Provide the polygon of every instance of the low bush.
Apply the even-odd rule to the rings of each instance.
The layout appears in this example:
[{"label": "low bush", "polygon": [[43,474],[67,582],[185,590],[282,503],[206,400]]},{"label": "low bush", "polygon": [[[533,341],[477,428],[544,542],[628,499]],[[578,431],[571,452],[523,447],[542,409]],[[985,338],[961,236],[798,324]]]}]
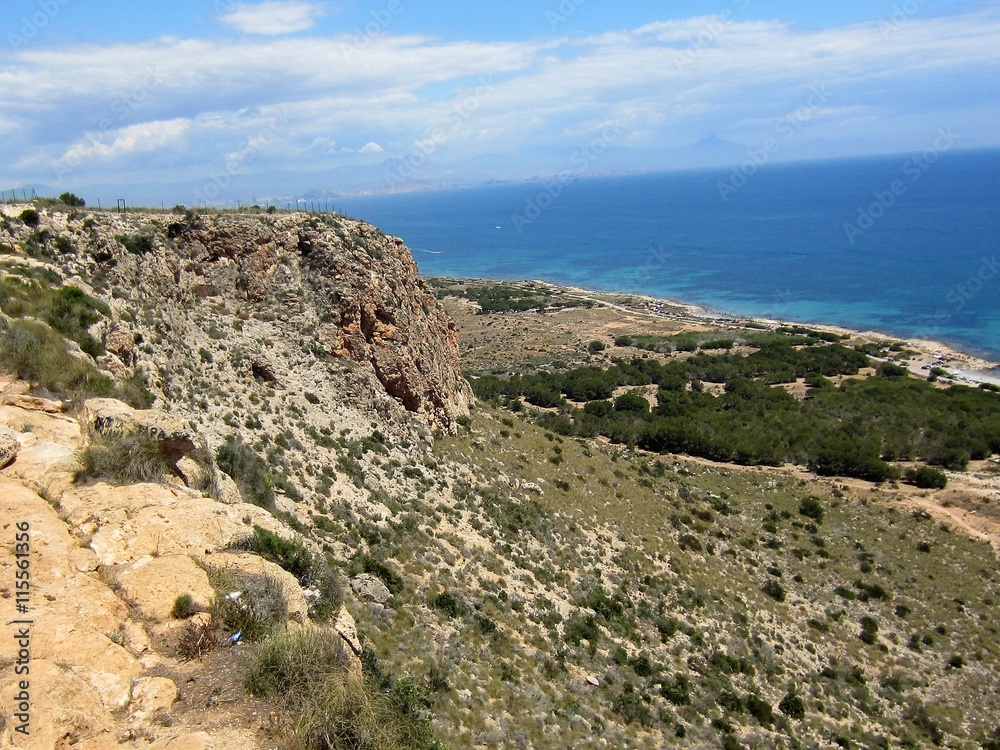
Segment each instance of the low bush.
[{"label": "low bush", "polygon": [[300,582],[304,582],[312,572],[315,566],[312,553],[308,550],[302,542],[296,539],[285,539],[255,524],[253,530],[253,536],[248,538],[241,546],[276,564],[296,577]]},{"label": "low bush", "polygon": [[219,646],[221,640],[213,623],[201,623],[189,622],[182,632],[178,644],[178,655],[184,661],[189,661],[196,658],[200,659],[205,654],[213,650]]},{"label": "low bush", "polygon": [[139,233],[131,235],[119,235],[115,237],[130,254],[143,255],[151,252],[155,248],[153,235],[147,233]]},{"label": "low bush", "polygon": [[146,382],[140,374],[134,374],[119,383],[117,387],[116,398],[128,404],[135,409],[149,409],[153,404],[155,400],[155,396],[150,392]]},{"label": "low bush", "polygon": [[275,509],[275,498],[272,475],[266,462],[254,451],[235,436],[229,436],[224,444],[217,449],[216,458],[219,469],[229,475],[236,483],[244,500],[251,503],[272,511]]},{"label": "low bush", "polygon": [[804,516],[811,518],[818,523],[822,521],[824,513],[823,505],[818,497],[810,496],[801,501],[799,507],[799,513]]},{"label": "low bush", "polygon": [[805,717],[805,705],[803,699],[792,689],[781,700],[778,707],[782,714],[792,719],[800,720]]},{"label": "low bush", "polygon": [[786,593],[784,588],[777,580],[769,579],[761,587],[762,591],[777,602],[784,602],[786,597]]},{"label": "low bush", "polygon": [[456,618],[461,616],[467,612],[468,608],[452,593],[445,591],[432,596],[429,600],[429,604],[432,608],[442,612],[450,618]]},{"label": "low bush", "polygon": [[405,585],[402,576],[382,561],[368,554],[359,554],[353,559],[351,568],[353,573],[367,573],[378,577],[394,595],[400,593]]},{"label": "low bush", "polygon": [[174,619],[186,619],[194,615],[197,610],[194,604],[193,597],[188,593],[183,593],[176,598],[172,606],[171,615]]},{"label": "low bush", "polygon": [[113,433],[92,436],[87,446],[80,454],[81,469],[75,475],[75,481],[108,480],[117,484],[130,484],[148,482],[161,482],[172,473],[173,467],[156,442],[141,429],[125,433]]},{"label": "low bush", "polygon": [[680,706],[689,705],[691,701],[690,696],[690,690],[688,678],[684,674],[679,674],[668,682],[664,682],[661,687],[661,695],[672,704]]},{"label": "low bush", "polygon": [[592,648],[600,641],[601,633],[594,616],[575,616],[566,621],[564,633],[564,638],[567,643],[578,646],[584,639],[590,643]]},{"label": "low bush", "polygon": [[309,596],[310,616],[321,621],[326,620],[338,610],[342,602],[342,593],[339,576],[327,561],[320,556],[315,555],[298,539],[285,539],[255,524],[252,534],[234,543],[232,547],[252,552],[276,564],[296,577],[304,588],[313,590],[313,594]]},{"label": "low bush", "polygon": [[947,475],[939,469],[928,466],[924,466],[914,469],[908,469],[904,476],[905,481],[923,489],[944,489],[947,485]]},{"label": "low bush", "polygon": [[861,617],[861,632],[859,636],[862,641],[872,646],[878,642],[878,636],[879,626],[877,621],[871,616],[866,615]]},{"label": "low bush", "polygon": [[287,621],[287,603],[281,583],[273,576],[230,569],[211,569],[208,575],[217,595],[212,608],[213,620],[230,633],[241,632],[248,641],[259,641],[279,630]]},{"label": "low bush", "polygon": [[343,677],[348,664],[343,640],[336,631],[326,628],[310,628],[277,635],[262,642],[255,648],[246,668],[245,681],[248,691],[255,695],[288,695],[314,687],[328,679]]},{"label": "low bush", "polygon": [[342,639],[334,630],[325,628],[304,630],[274,636],[257,646],[248,661],[244,682],[250,694],[280,700],[287,711],[284,747],[297,750],[433,750],[442,747],[434,737],[429,720],[424,713],[426,706],[411,679],[394,680],[379,669],[375,675],[369,674],[370,657],[366,662],[365,680],[347,673],[347,662]]},{"label": "low bush", "polygon": [[647,696],[635,690],[634,686],[628,683],[622,693],[612,702],[612,710],[619,714],[625,722],[649,726],[653,723],[653,716],[652,711],[647,703]]},{"label": "low bush", "polygon": [[14,320],[5,325],[0,324],[0,359],[4,364],[4,368],[13,371],[18,377],[31,383],[33,387],[57,396],[74,400],[79,400],[90,397],[110,397],[116,395],[116,387],[112,380],[99,372],[93,364],[70,355],[64,339],[47,325],[36,321]]}]

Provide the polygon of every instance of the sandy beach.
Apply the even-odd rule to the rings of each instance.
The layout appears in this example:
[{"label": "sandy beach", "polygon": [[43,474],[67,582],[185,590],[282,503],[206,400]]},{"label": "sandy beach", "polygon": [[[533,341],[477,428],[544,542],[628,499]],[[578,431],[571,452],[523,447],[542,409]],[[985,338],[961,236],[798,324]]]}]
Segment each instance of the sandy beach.
[{"label": "sandy beach", "polygon": [[916,353],[907,363],[908,369],[916,376],[926,378],[932,368],[941,368],[953,382],[977,386],[984,383],[1000,386],[1000,363],[969,354],[937,341],[921,339],[904,339],[874,330],[861,331],[824,323],[805,323],[758,317],[737,318],[696,305],[639,294],[598,292],[577,287],[562,286],[539,280],[533,280],[529,283],[632,314],[687,323],[694,327],[703,326],[707,328],[735,330],[759,330],[763,327],[770,328],[805,325],[816,330],[846,335],[857,340],[876,342],[890,341],[903,343],[911,351]]}]

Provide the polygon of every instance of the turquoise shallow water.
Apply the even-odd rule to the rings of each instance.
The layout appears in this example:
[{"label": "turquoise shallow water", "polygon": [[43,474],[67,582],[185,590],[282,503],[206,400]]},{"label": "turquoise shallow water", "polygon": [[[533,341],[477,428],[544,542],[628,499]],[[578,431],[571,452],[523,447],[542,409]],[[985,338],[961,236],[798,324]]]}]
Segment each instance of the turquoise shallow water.
[{"label": "turquoise shallow water", "polygon": [[905,338],[931,338],[1000,361],[1000,151],[978,151],[776,166],[762,169],[733,191],[732,170],[653,174],[493,186],[345,199],[337,208],[380,226],[385,232],[403,237],[425,275],[519,279],[536,278],[598,290],[636,292],[694,303],[725,312],[880,330]]}]

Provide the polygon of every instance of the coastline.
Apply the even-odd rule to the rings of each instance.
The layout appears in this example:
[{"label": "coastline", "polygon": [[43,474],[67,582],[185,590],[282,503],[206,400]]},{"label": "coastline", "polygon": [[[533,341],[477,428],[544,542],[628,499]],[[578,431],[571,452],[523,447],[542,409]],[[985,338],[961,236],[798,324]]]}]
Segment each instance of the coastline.
[{"label": "coastline", "polygon": [[918,354],[906,364],[912,375],[925,379],[932,367],[941,367],[953,382],[975,386],[985,383],[1000,386],[1000,363],[967,352],[943,342],[925,339],[908,339],[875,330],[864,331],[828,323],[791,321],[755,316],[737,317],[695,304],[637,293],[607,292],[560,284],[538,279],[519,281],[446,277],[467,282],[521,285],[526,283],[615,309],[627,314],[644,316],[686,324],[726,330],[759,330],[761,325],[771,329],[783,326],[807,326],[814,329],[869,341],[899,341]]}]

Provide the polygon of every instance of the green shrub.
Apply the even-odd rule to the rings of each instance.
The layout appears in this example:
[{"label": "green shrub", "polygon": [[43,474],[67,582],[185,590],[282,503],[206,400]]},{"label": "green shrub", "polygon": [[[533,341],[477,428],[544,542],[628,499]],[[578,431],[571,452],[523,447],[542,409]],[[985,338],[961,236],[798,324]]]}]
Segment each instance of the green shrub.
[{"label": "green shrub", "polygon": [[625,412],[644,413],[649,412],[650,407],[648,400],[638,393],[629,392],[623,394],[616,399],[614,403],[614,410],[621,412]]},{"label": "green shrub", "polygon": [[670,681],[663,681],[661,688],[661,695],[672,704],[680,706],[690,705],[690,690],[688,678],[682,674],[676,676]]},{"label": "green shrub", "polygon": [[355,571],[374,575],[380,579],[392,593],[397,594],[404,588],[404,580],[399,574],[383,562],[368,554],[361,554],[356,556],[352,562],[352,567]]},{"label": "green shrub", "polygon": [[50,299],[49,309],[43,312],[42,317],[51,326],[65,336],[77,342],[85,352],[95,357],[104,353],[103,346],[88,333],[87,329],[110,312],[106,305],[97,301],[75,286],[61,286]]},{"label": "green shrub", "polygon": [[40,220],[40,216],[37,210],[30,208],[24,210],[20,213],[18,218],[26,225],[32,227],[37,227]]},{"label": "green shrub", "polygon": [[679,623],[677,619],[673,618],[659,617],[656,621],[656,627],[663,641],[665,642],[673,637],[677,632],[679,628]]},{"label": "green shrub", "polygon": [[841,476],[852,477],[873,482],[879,482],[898,478],[900,473],[898,468],[881,459],[875,449],[868,445],[862,445],[850,438],[841,436],[820,444],[808,464],[809,469],[822,476]]},{"label": "green shrub", "polygon": [[86,205],[85,201],[74,194],[70,192],[61,193],[58,198],[59,202],[69,207],[77,208],[81,208]]},{"label": "green shrub", "polygon": [[908,371],[905,367],[889,362],[885,362],[878,367],[877,373],[878,377],[893,378],[907,377]]},{"label": "green shrub", "polygon": [[786,593],[784,588],[777,580],[769,579],[761,587],[762,591],[777,602],[784,602],[786,597]]},{"label": "green shrub", "polygon": [[822,521],[824,513],[823,505],[818,497],[811,496],[801,500],[799,507],[799,514],[814,519],[818,524]]},{"label": "green shrub", "polygon": [[72,356],[68,353],[64,339],[47,325],[35,321],[14,320],[6,325],[0,324],[0,357],[5,369],[11,370],[20,378],[29,382],[34,386],[57,396],[77,400],[92,397],[113,397],[116,391],[114,381],[99,372],[93,364]]},{"label": "green shrub", "polygon": [[107,480],[117,484],[129,484],[147,482],[160,482],[173,472],[173,467],[156,442],[141,429],[130,432],[93,435],[80,456],[82,467],[75,476],[75,481]]},{"label": "green shrub", "polygon": [[947,485],[948,480],[946,474],[939,469],[928,466],[922,466],[918,468],[907,470],[904,477],[906,481],[913,484],[919,488],[926,489],[944,489]]},{"label": "green shrub", "polygon": [[745,697],[745,704],[748,712],[763,726],[770,726],[774,723],[775,719],[772,705],[755,694],[751,694]]},{"label": "green shrub", "polygon": [[252,695],[280,700],[288,714],[288,725],[280,731],[286,737],[287,747],[305,750],[433,750],[441,747],[424,712],[426,703],[411,679],[392,680],[379,669],[376,675],[365,674],[365,681],[347,673],[347,661],[341,636],[331,629],[307,629],[272,637],[257,646],[248,661],[245,673],[245,686]]},{"label": "green shrub", "polygon": [[603,342],[596,340],[592,340],[588,345],[587,349],[591,354],[595,354],[605,350],[606,346]]},{"label": "green shrub", "polygon": [[861,617],[861,632],[859,636],[862,641],[870,645],[876,644],[878,640],[878,636],[879,626],[877,621],[871,616],[866,615]]},{"label": "green shrub", "polygon": [[142,376],[137,373],[118,383],[116,397],[136,409],[149,409],[155,401],[155,397],[149,389],[146,382]]},{"label": "green shrub", "polygon": [[154,239],[152,235],[148,233],[140,233],[131,235],[119,235],[115,237],[129,253],[140,255],[151,253],[154,248]]},{"label": "green shrub", "polygon": [[635,723],[645,726],[650,726],[653,722],[652,711],[646,701],[646,697],[635,689],[633,685],[627,684],[622,692],[612,703],[612,710],[619,714],[626,723]]},{"label": "green shrub", "polygon": [[110,308],[102,302],[88,295],[78,288],[70,285],[61,285],[61,278],[57,275],[33,269],[26,273],[0,277],[0,309],[12,317],[17,318],[32,316],[46,322],[51,328],[77,343],[85,352],[95,357],[103,353],[103,346],[89,334],[88,329],[103,317],[110,316]]},{"label": "green shrub", "polygon": [[802,720],[805,716],[805,705],[801,697],[792,689],[783,697],[778,707],[781,712],[786,716],[792,719]]},{"label": "green shrub", "polygon": [[311,553],[305,545],[298,539],[289,540],[279,536],[255,524],[253,534],[245,539],[235,543],[233,547],[250,551],[276,564],[296,577],[304,588],[313,589],[317,594],[309,598],[310,616],[322,622],[330,618],[339,608],[342,602],[342,592],[338,575],[324,558]]},{"label": "green shrub", "polygon": [[467,612],[468,608],[452,593],[445,591],[432,596],[429,601],[429,605],[434,609],[441,611],[450,618],[458,618]]},{"label": "green shrub", "polygon": [[925,706],[919,704],[906,710],[905,717],[911,722],[935,745],[941,745],[944,739],[944,733],[941,729],[936,720],[930,715]]},{"label": "green shrub", "polygon": [[296,631],[278,634],[261,642],[254,650],[246,666],[245,683],[248,690],[252,695],[265,696],[270,694],[286,696],[320,686],[330,678],[343,678],[348,663],[343,640],[336,631],[329,628],[309,628]]},{"label": "green shrub", "polygon": [[248,641],[258,641],[278,631],[286,623],[288,614],[287,603],[281,583],[273,576],[231,569],[210,569],[209,578],[217,595],[211,613],[214,621],[230,633],[241,632]]},{"label": "green shrub", "polygon": [[364,488],[364,471],[362,466],[358,460],[351,454],[338,456],[336,463],[337,468],[343,473],[347,475],[355,486],[359,488]]},{"label": "green shrub", "polygon": [[585,616],[575,615],[565,622],[564,638],[567,643],[577,646],[584,640],[588,641],[592,647],[596,646],[601,637],[601,633],[594,616]]},{"label": "green shrub", "polygon": [[489,617],[481,613],[477,613],[473,616],[473,620],[479,632],[486,636],[496,636],[499,632],[499,626]]},{"label": "green shrub", "polygon": [[654,662],[647,653],[643,652],[639,656],[628,661],[629,665],[633,670],[637,676],[647,678],[659,673],[662,668]]},{"label": "green shrub", "polygon": [[271,473],[265,461],[254,451],[235,436],[229,436],[224,444],[217,449],[216,456],[218,467],[235,481],[245,501],[273,511],[275,507],[275,498]]},{"label": "green shrub", "polygon": [[868,583],[860,580],[855,582],[855,587],[859,590],[858,598],[865,603],[871,600],[884,601],[888,601],[892,599],[892,593],[879,583]]},{"label": "green shrub", "polygon": [[312,554],[301,541],[285,539],[255,524],[253,530],[253,536],[238,546],[247,549],[276,564],[293,575],[302,582],[306,580],[313,571],[315,566]]},{"label": "green shrub", "polygon": [[584,413],[597,417],[607,417],[611,415],[614,409],[614,408],[611,402],[606,400],[589,401],[584,408]]},{"label": "green shrub", "polygon": [[176,598],[172,606],[171,615],[174,619],[186,619],[194,615],[197,610],[194,604],[193,597],[188,593],[183,593]]}]

